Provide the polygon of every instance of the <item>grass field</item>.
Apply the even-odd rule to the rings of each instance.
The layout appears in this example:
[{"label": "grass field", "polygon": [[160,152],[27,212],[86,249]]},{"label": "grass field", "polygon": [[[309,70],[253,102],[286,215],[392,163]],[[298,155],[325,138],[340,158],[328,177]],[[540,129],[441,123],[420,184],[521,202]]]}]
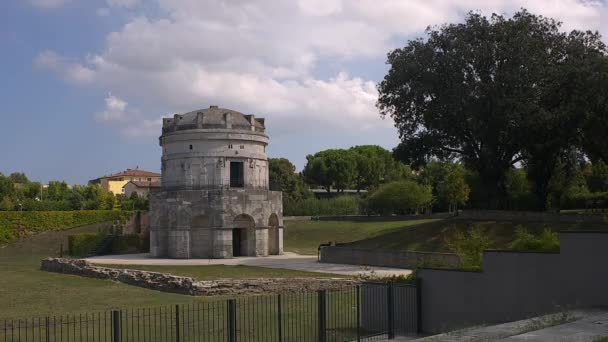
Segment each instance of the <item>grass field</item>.
[{"label": "grass field", "polygon": [[422,219],[418,220],[398,221],[379,221],[369,222],[347,221],[299,221],[285,221],[284,238],[284,250],[301,254],[317,254],[319,244],[330,242],[350,242],[360,240],[364,240],[381,237],[392,233],[404,231],[414,226],[421,224],[440,221],[433,219]]},{"label": "grass field", "polygon": [[[39,271],[40,260],[46,256],[58,256],[60,243],[65,243],[68,234],[89,231],[86,227],[66,231],[47,232],[24,239],[0,249],[0,296],[1,300],[0,319],[35,317],[66,313],[90,312],[120,308],[156,307],[162,305],[195,303],[205,301],[209,299],[155,291],[114,282]],[[330,276],[332,275],[277,269],[240,266],[161,267],[141,266],[140,268],[191,276],[201,279],[224,278]]]},{"label": "grass field", "polygon": [[[458,231],[464,231],[475,225],[481,226],[489,236],[492,242],[491,248],[503,249],[508,247],[515,237],[515,230],[518,225],[522,225],[532,232],[539,233],[544,229],[545,225],[541,223],[527,223],[508,221],[477,221],[457,219],[396,221],[380,222],[330,221],[285,221],[284,244],[285,250],[303,254],[316,254],[319,243],[336,242],[349,242],[356,247],[389,250],[404,250],[442,252],[450,252],[446,241]],[[555,231],[580,229],[589,230],[608,230],[608,224],[571,224],[561,223],[547,226]]]},{"label": "grass field", "polygon": [[[0,319],[20,317],[41,316],[52,314],[85,312],[122,308],[153,307],[170,304],[198,303],[208,299],[160,292],[113,282],[39,271],[40,260],[47,256],[57,256],[61,242],[65,243],[68,233],[88,231],[85,227],[67,231],[47,232],[24,239],[0,249],[0,295],[2,306],[0,310]],[[338,242],[352,242],[354,246],[390,250],[447,251],[446,238],[458,231],[467,229],[476,224],[482,225],[493,242],[493,248],[507,248],[514,236],[514,231],[519,222],[500,222],[490,221],[478,222],[456,219],[440,220],[421,220],[377,222],[325,221],[286,221],[284,241],[285,250],[305,254],[316,254],[318,245],[329,241]],[[135,268],[191,276],[199,279],[228,278],[330,276],[330,275],[287,270],[240,266],[139,266]],[[555,230],[572,229],[608,229],[607,225],[594,225],[558,224],[550,227]],[[531,231],[541,231],[543,224],[526,224]]]}]

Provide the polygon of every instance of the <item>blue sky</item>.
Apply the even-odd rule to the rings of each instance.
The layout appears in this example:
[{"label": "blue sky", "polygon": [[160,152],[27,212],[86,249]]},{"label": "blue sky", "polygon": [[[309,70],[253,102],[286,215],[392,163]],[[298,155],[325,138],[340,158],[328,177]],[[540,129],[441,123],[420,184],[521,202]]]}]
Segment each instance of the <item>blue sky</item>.
[{"label": "blue sky", "polygon": [[159,121],[162,116],[217,105],[265,117],[271,138],[270,157],[287,157],[301,169],[306,155],[322,149],[374,143],[391,149],[399,142],[391,120],[382,120],[374,106],[376,95],[375,85],[386,73],[385,56],[390,49],[404,45],[408,39],[421,36],[426,26],[462,20],[463,14],[470,10],[509,14],[521,7],[562,20],[566,29],[593,29],[608,35],[607,5],[603,1],[553,0],[437,0],[415,1],[389,0],[307,0],[280,2],[269,0],[248,1],[192,0],[9,0],[0,3],[0,90],[0,173],[23,171],[32,179],[45,182],[57,179],[80,184],[104,174],[136,167],[152,170],[160,169]]}]

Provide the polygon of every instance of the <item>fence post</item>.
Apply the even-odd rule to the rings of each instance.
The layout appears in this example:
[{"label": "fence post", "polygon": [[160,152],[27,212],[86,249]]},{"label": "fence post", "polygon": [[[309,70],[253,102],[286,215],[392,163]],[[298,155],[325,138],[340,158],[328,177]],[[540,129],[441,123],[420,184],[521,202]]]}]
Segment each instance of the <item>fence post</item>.
[{"label": "fence post", "polygon": [[180,322],[179,305],[176,304],[175,307],[175,316],[176,338],[176,342],[180,342]]},{"label": "fence post", "polygon": [[62,258],[63,258],[63,243],[60,243],[59,257]]},{"label": "fence post", "polygon": [[361,320],[360,315],[361,317],[360,309],[361,311],[360,294],[360,285],[356,285],[356,300],[357,314],[356,312],[357,318],[356,316],[357,322],[357,340],[358,342],[361,340],[361,336],[360,331]]},{"label": "fence post", "polygon": [[236,337],[236,300],[234,299],[229,299],[228,302],[228,327],[229,333],[228,331],[229,342],[236,342],[237,338]]},{"label": "fence post", "polygon": [[277,302],[278,308],[277,306],[277,311],[278,317],[277,315],[278,323],[278,342],[282,342],[283,340],[282,327],[282,305],[281,294],[278,294],[277,298]]},{"label": "fence post", "polygon": [[389,282],[387,285],[387,319],[388,327],[387,331],[388,339],[395,339],[395,333],[394,310],[394,291],[393,282]]},{"label": "fence post", "polygon": [[49,317],[45,317],[45,322],[46,334],[46,342],[50,342],[50,333],[49,329],[50,329],[49,321]]},{"label": "fence post", "polygon": [[326,290],[319,290],[318,293],[318,330],[319,328],[318,335],[318,342],[326,342]]},{"label": "fence post", "polygon": [[112,324],[113,338],[113,342],[120,342],[121,340],[121,311],[117,310],[113,310],[112,313]]},{"label": "fence post", "polygon": [[421,278],[417,277],[416,280],[416,302],[417,324],[417,333],[422,333],[423,328],[422,327],[422,295],[421,282],[422,282]]}]

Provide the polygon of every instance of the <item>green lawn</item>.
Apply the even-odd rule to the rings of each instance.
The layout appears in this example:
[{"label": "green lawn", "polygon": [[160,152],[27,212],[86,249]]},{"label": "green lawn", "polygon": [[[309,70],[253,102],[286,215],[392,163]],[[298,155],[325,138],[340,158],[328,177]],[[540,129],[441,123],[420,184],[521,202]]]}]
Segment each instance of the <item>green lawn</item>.
[{"label": "green lawn", "polygon": [[[35,317],[72,313],[93,312],[118,308],[157,307],[161,305],[195,303],[209,300],[208,298],[187,296],[156,291],[109,281],[40,271],[40,260],[48,256],[58,256],[61,243],[66,244],[67,235],[76,232],[85,232],[91,230],[85,227],[66,231],[47,232],[24,239],[0,249],[0,296],[1,300],[0,319]],[[327,276],[332,275],[277,269],[237,266],[177,266],[173,267],[139,266],[140,269],[147,269],[191,276],[201,279],[222,278]]]},{"label": "green lawn", "polygon": [[[1,302],[0,319],[96,311],[116,308],[153,307],[170,304],[198,303],[209,299],[160,292],[113,282],[39,271],[40,260],[48,255],[57,256],[60,244],[65,242],[68,234],[87,231],[86,227],[67,231],[47,232],[24,239],[0,249],[0,294]],[[476,224],[481,224],[492,239],[494,248],[506,248],[512,240],[517,222],[498,222],[492,221],[478,222],[457,219],[427,220],[361,222],[343,221],[285,221],[284,250],[306,254],[316,254],[318,245],[329,241],[338,242],[353,242],[353,246],[393,250],[448,251],[445,238],[460,230],[465,230]],[[239,266],[127,266],[147,270],[165,272],[194,277],[198,279],[229,278],[330,276],[326,274],[319,274],[289,270]],[[608,229],[606,225],[557,224],[550,227],[556,230],[569,229]],[[532,231],[541,231],[543,224],[526,224]]]},{"label": "green lawn", "polygon": [[[302,254],[316,254],[319,243],[336,242],[350,242],[353,246],[362,248],[392,250],[405,250],[439,252],[450,252],[446,241],[458,231],[464,231],[475,225],[481,225],[492,241],[492,248],[501,249],[508,248],[515,237],[515,230],[518,225],[523,225],[532,232],[537,233],[541,232],[545,225],[541,223],[525,223],[509,221],[477,221],[458,219],[431,220],[426,219],[406,221],[370,222],[342,221],[285,221],[284,244],[285,250]],[[574,224],[560,223],[547,226],[555,231],[566,230],[608,230],[608,224]]]},{"label": "green lawn", "polygon": [[313,221],[307,220],[285,221],[284,238],[284,250],[301,254],[317,254],[319,244],[330,242],[350,242],[368,239],[406,230],[413,226],[425,223],[441,221],[436,219],[422,219],[418,220],[396,221],[377,221],[369,222],[347,221]]}]

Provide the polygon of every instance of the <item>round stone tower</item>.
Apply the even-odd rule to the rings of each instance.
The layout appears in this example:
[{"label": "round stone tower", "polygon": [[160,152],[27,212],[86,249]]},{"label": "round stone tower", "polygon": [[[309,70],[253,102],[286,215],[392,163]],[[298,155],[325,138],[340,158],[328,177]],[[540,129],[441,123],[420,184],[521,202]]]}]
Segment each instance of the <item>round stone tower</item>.
[{"label": "round stone tower", "polygon": [[227,258],[237,256],[264,256],[282,253],[283,222],[282,217],[282,198],[280,192],[269,191],[267,149],[269,139],[265,132],[264,119],[211,105],[208,109],[199,110],[163,119],[162,135],[159,140],[162,148],[162,190],[150,195],[150,254],[156,257],[185,258]]}]

